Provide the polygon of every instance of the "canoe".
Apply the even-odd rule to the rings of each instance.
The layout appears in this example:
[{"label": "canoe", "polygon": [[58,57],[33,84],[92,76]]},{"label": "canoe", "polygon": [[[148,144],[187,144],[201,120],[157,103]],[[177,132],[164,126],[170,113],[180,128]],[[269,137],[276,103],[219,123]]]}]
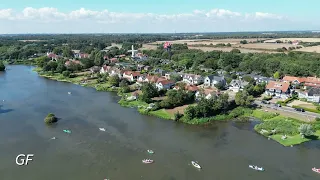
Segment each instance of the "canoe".
[{"label": "canoe", "polygon": [[105,128],[99,128],[100,131],[106,131]]},{"label": "canoe", "polygon": [[142,163],[146,164],[150,164],[154,162],[154,160],[149,159],[146,159],[142,160]]},{"label": "canoe", "polygon": [[200,169],[201,169],[201,166],[197,163],[195,161],[191,161],[192,165],[197,168]]},{"label": "canoe", "polygon": [[146,151],[150,154],[154,154],[154,151],[152,150],[148,150]]},{"label": "canoe", "polygon": [[70,134],[72,132],[69,130],[63,130],[63,132]]},{"label": "canoe", "polygon": [[318,169],[314,167],[313,169],[312,167],[312,171],[313,171],[320,174],[320,169]]},{"label": "canoe", "polygon": [[259,171],[264,171],[264,168],[263,167],[259,167],[254,165],[249,165],[249,168]]}]

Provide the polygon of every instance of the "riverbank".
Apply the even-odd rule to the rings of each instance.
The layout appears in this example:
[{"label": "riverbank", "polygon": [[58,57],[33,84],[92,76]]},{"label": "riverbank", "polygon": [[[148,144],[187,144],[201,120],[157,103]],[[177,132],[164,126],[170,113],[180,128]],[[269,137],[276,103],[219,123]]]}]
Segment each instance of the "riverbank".
[{"label": "riverbank", "polygon": [[[253,110],[252,116],[261,120],[261,123],[255,126],[254,128],[256,132],[264,136],[269,139],[269,138],[274,140],[284,146],[289,146],[296,145],[313,140],[320,140],[320,121],[311,122],[307,123],[293,118],[287,117],[282,116],[276,113],[266,112],[260,109]],[[300,135],[299,128],[303,124],[311,124],[315,132],[313,136],[304,138]],[[286,139],[281,137],[286,136]]]},{"label": "riverbank", "polygon": [[[169,113],[167,109],[154,109],[152,105],[138,99],[134,100],[127,100],[133,93],[119,93],[117,94],[122,97],[118,103],[122,106],[127,107],[136,108],[140,114],[153,116],[169,120],[176,120],[187,124],[198,125],[205,125],[215,121],[226,121],[232,119],[236,119],[242,121],[253,117],[261,120],[261,123],[255,126],[254,128],[256,132],[268,138],[272,139],[285,146],[295,145],[312,140],[320,140],[320,122],[311,123],[316,133],[310,138],[302,138],[298,131],[299,126],[304,123],[296,119],[282,116],[276,113],[266,112],[260,109],[253,109],[240,107],[230,110],[228,113],[219,115],[212,117],[193,119],[189,120],[183,117],[176,119],[174,114]],[[94,88],[98,91],[109,91],[118,92],[118,87],[113,87],[107,82],[102,83],[98,82],[96,78],[90,79],[91,74],[87,72],[75,73],[75,77],[71,78],[69,77],[65,77],[61,74],[57,73],[42,73],[42,68],[35,68],[34,71],[38,72],[39,76],[41,76],[53,80],[72,83],[86,87],[90,87]],[[274,134],[270,132],[275,129],[277,130]],[[280,138],[286,134],[286,139]],[[87,79],[85,84],[83,83],[84,79]],[[179,113],[183,113],[183,109],[182,111]]]}]

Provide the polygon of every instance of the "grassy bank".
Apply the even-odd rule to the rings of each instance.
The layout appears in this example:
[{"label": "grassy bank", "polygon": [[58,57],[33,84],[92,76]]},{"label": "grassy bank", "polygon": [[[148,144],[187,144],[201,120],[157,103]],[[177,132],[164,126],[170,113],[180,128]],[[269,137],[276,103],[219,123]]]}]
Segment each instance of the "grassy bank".
[{"label": "grassy bank", "polygon": [[[306,124],[306,122],[302,122],[296,119],[281,116],[275,113],[264,112],[264,111],[258,109],[253,111],[252,116],[262,120],[262,122],[254,127],[255,131],[262,135],[266,137],[270,137],[272,139],[285,146],[289,146],[294,145],[301,144],[301,143],[313,140],[320,140],[320,121],[312,123],[311,124],[316,131],[313,137],[309,138],[302,138],[298,130],[301,124]],[[283,141],[282,136],[286,135],[288,137],[284,140]],[[274,134],[271,130],[275,130]]]}]

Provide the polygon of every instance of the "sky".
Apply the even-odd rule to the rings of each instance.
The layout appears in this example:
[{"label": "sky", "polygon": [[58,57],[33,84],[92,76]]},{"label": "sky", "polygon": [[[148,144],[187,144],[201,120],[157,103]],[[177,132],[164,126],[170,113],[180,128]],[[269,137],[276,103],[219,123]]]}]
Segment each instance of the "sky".
[{"label": "sky", "polygon": [[320,6],[320,0],[314,0],[303,1],[299,0],[249,0],[164,0],[158,1],[144,0],[51,0],[8,0],[0,3],[0,34],[39,33],[160,33],[203,32],[228,32],[251,31],[280,31],[303,30],[320,30],[320,13],[318,10]]}]

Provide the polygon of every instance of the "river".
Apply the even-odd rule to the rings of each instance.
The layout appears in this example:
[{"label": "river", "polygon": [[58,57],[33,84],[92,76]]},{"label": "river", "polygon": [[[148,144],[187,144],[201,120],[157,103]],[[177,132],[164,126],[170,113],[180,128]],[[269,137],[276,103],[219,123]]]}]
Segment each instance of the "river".
[{"label": "river", "polygon": [[[40,77],[33,71],[31,66],[7,66],[8,70],[0,75],[0,180],[16,180],[20,179],[31,180],[102,180],[106,178],[113,180],[232,180],[309,180],[320,179],[319,175],[311,171],[311,167],[320,167],[320,141],[315,141],[292,147],[284,147],[276,142],[267,139],[255,133],[252,129],[253,125],[249,123],[220,122],[208,127],[202,127],[192,126],[148,116],[141,115],[134,109],[122,107],[116,103],[120,99],[115,93],[107,92],[98,92],[91,88],[82,87],[78,85],[50,80]],[[29,154],[34,154],[33,160],[26,166],[17,166],[14,160],[18,154]],[[43,119],[50,111],[60,118],[58,123],[49,127],[44,124]],[[266,172],[258,172],[247,168],[250,163],[266,168]],[[189,164],[191,160],[196,160],[204,169],[198,170]],[[156,160],[154,164],[147,165],[140,162],[145,158],[150,158]],[[150,155],[146,152],[147,148],[154,150],[156,154]],[[62,129],[70,129],[73,133],[65,134]],[[104,127],[106,132],[99,131],[98,127]],[[51,140],[52,136],[58,139]],[[72,94],[68,95],[69,90]]]}]

